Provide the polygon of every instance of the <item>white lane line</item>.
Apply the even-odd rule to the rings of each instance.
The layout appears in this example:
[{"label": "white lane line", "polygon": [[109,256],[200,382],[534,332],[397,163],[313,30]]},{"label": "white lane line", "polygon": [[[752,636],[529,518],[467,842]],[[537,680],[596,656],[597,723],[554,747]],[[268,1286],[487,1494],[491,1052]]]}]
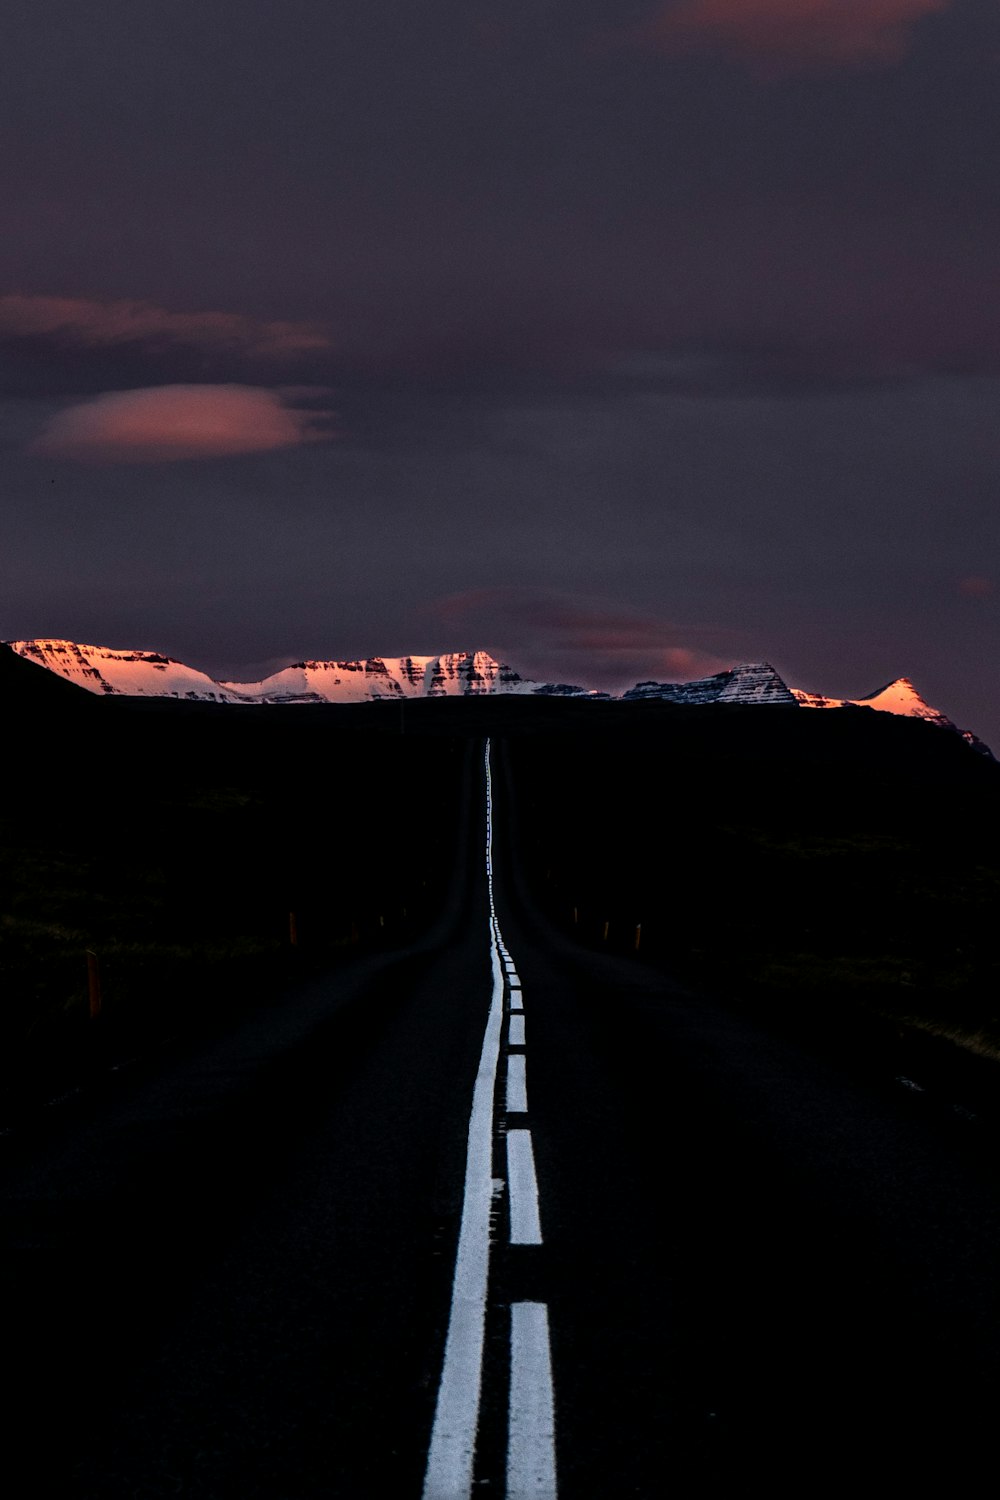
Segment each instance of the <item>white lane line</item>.
[{"label": "white lane line", "polygon": [[520,990],[511,991],[510,1002],[510,1011],[517,1012],[523,1011],[523,1004],[522,995]]},{"label": "white lane line", "polygon": [[506,1500],[556,1500],[555,1431],[554,1402],[547,1307],[544,1303],[520,1302],[511,1306],[511,1369]]},{"label": "white lane line", "polygon": [[528,1110],[526,1084],[526,1057],[522,1054],[511,1054],[508,1059],[508,1067],[506,1087],[506,1108],[509,1113],[524,1113]]},{"label": "white lane line", "polygon": [[537,1182],[530,1130],[525,1129],[508,1130],[506,1141],[507,1151],[508,1194],[510,1209],[510,1243],[520,1245],[537,1245],[542,1243]]},{"label": "white lane line", "polygon": [[515,1047],[525,1046],[525,1019],[523,1014],[511,1016],[509,1024],[508,1039],[508,1046]]},{"label": "white lane line", "polygon": [[[423,1500],[467,1500],[471,1495],[482,1378],[482,1364],[490,1250],[490,1214],[493,1198],[492,1149],[493,1109],[503,1010],[503,977],[496,944],[491,933],[492,998],[474,1090],[469,1125],[464,1196],[446,1345],[423,1490]],[[487,807],[491,806],[489,749],[486,745]],[[487,869],[491,870],[491,823],[487,819]]]}]

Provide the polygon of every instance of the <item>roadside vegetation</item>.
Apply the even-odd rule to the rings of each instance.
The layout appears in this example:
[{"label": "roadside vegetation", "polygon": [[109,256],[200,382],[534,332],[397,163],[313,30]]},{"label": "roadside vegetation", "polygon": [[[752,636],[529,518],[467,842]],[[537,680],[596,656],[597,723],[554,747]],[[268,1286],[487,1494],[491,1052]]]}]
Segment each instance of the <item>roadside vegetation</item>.
[{"label": "roadside vegetation", "polygon": [[522,828],[534,830],[531,865],[537,897],[553,917],[586,944],[639,952],[692,982],[803,1024],[837,1025],[877,1016],[945,1035],[974,1050],[1000,1058],[1000,955],[995,935],[1000,902],[1000,766],[969,750],[958,737],[925,724],[860,711],[824,712],[712,708],[647,724],[638,733],[577,738],[570,756],[556,739],[512,750],[523,800]]},{"label": "roadside vegetation", "polygon": [[125,711],[120,703],[62,701],[18,725],[19,765],[0,804],[0,1032],[4,1041],[0,1083],[9,1093],[26,1094],[72,1079],[83,1066],[144,1049],[159,1040],[225,1025],[261,1001],[279,1001],[284,986],[357,952],[404,941],[432,922],[447,884],[456,833],[455,803],[462,749],[450,741],[405,740],[387,733],[313,732],[307,720],[287,720],[277,728],[263,718]]}]

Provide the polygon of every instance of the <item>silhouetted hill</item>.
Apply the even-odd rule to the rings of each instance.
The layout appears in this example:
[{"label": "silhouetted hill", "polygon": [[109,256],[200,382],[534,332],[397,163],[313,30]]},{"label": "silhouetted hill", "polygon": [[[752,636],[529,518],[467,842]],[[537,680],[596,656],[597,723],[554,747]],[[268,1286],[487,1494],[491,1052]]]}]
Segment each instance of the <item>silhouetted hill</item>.
[{"label": "silhouetted hill", "polygon": [[0,644],[0,700],[7,712],[16,714],[20,709],[28,709],[58,712],[91,712],[98,706],[98,701],[90,693],[43,667],[25,659],[6,645]]},{"label": "silhouetted hill", "polygon": [[[425,929],[449,889],[460,828],[475,811],[474,741],[492,737],[506,778],[506,816],[539,906],[585,939],[628,949],[641,923],[642,955],[740,994],[781,994],[831,1010],[848,997],[991,1025],[999,976],[993,931],[1000,892],[1000,767],[933,723],[855,707],[808,714],[791,705],[705,705],[508,696],[270,707],[93,695],[1,649],[0,684],[21,767],[17,790],[0,808],[0,893],[5,914],[0,970],[7,1005],[0,1023],[15,1078],[21,1047],[44,1057],[89,1044],[86,950],[98,952],[104,983],[103,1031],[141,1038],[230,1013],[255,997],[277,993],[304,955],[321,964],[360,944],[402,941]],[[300,946],[289,942],[293,913]]]}]

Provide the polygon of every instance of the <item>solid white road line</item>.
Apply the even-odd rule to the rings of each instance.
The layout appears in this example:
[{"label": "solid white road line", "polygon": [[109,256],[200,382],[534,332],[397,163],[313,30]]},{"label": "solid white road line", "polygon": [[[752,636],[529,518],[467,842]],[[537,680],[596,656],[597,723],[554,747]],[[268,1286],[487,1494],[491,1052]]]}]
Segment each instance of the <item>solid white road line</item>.
[{"label": "solid white road line", "polygon": [[[468,1135],[464,1198],[445,1351],[423,1491],[424,1500],[468,1500],[472,1488],[474,1455],[479,1412],[490,1243],[490,1212],[493,1199],[492,1150],[493,1109],[503,1010],[503,978],[497,946],[491,932],[493,983],[492,999],[473,1096]],[[491,805],[489,751],[487,747],[487,807]],[[491,832],[488,820],[487,867],[491,869]]]},{"label": "solid white road line", "polygon": [[557,1500],[554,1434],[554,1404],[547,1306],[541,1303],[523,1302],[511,1304],[511,1370],[506,1500]]},{"label": "solid white road line", "polygon": [[523,1014],[510,1017],[508,1036],[508,1046],[515,1047],[525,1046],[525,1019]]},{"label": "solid white road line", "polygon": [[506,1089],[506,1108],[509,1113],[522,1113],[528,1110],[526,1086],[526,1057],[521,1054],[511,1054],[508,1059],[508,1067]]},{"label": "solid white road line", "polygon": [[508,1130],[506,1141],[507,1148],[508,1194],[510,1209],[510,1243],[522,1245],[537,1245],[542,1243],[536,1173],[530,1131],[526,1129]]}]

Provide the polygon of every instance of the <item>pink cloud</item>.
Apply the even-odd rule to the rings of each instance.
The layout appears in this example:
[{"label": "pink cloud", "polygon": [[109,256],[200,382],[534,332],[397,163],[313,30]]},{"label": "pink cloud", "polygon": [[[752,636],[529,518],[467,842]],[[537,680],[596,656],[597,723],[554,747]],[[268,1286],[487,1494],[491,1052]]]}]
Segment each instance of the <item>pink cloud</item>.
[{"label": "pink cloud", "polygon": [[500,657],[508,658],[521,673],[545,680],[560,680],[616,690],[642,680],[683,680],[721,670],[732,662],[685,638],[686,633],[663,618],[558,591],[509,586],[468,590],[436,601],[429,609],[434,618]]},{"label": "pink cloud", "polygon": [[330,347],[330,338],[319,326],[303,322],[261,320],[234,313],[208,311],[179,314],[147,302],[13,295],[0,296],[0,337],[49,338],[68,344],[89,347],[103,347],[140,342],[199,348],[216,352],[240,353],[252,357],[290,357]]},{"label": "pink cloud", "polygon": [[175,385],[104,394],[56,413],[29,451],[41,456],[95,463],[156,462],[262,452],[316,440],[330,435],[322,414],[289,406],[280,391],[236,385]]},{"label": "pink cloud", "polygon": [[912,26],[924,16],[946,9],[952,0],[676,0],[661,7],[655,17],[627,33],[628,40],[673,54],[695,51],[719,51],[748,62],[756,71],[766,74],[784,74],[822,68],[895,62],[905,52]]}]

